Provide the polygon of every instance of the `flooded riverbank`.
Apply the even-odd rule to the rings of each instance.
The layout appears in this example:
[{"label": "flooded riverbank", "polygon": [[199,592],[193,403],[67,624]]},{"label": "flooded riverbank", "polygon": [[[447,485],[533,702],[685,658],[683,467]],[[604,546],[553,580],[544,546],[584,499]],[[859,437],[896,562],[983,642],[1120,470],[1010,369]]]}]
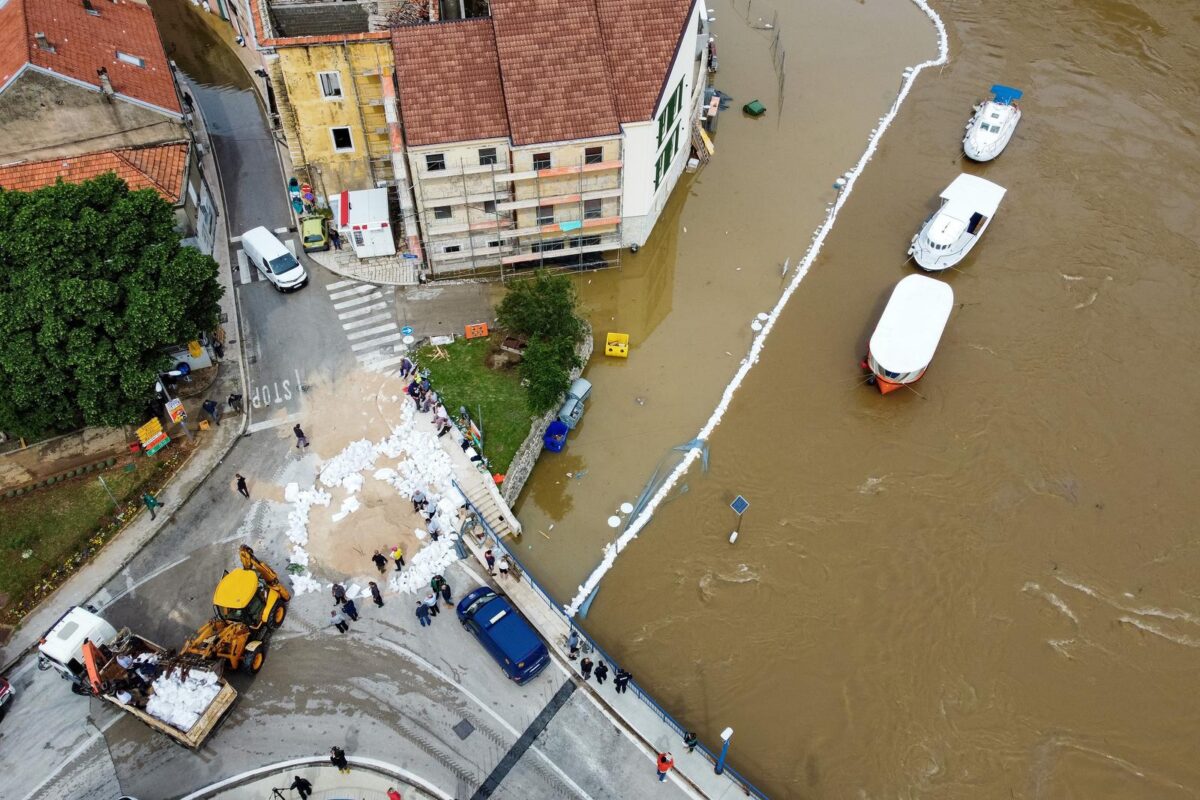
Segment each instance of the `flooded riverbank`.
[{"label": "flooded riverbank", "polygon": [[[1197,202],[1197,22],[1184,7],[1160,1],[994,5],[980,1],[935,5],[951,32],[951,64],[922,76],[818,259],[712,440],[710,472],[688,475],[689,493],[666,505],[607,577],[586,625],[636,676],[710,743],[725,725],[734,727],[734,764],[777,797],[1196,797],[1200,773],[1192,754],[1198,703],[1189,689],[1200,637],[1200,602],[1192,585],[1200,548],[1194,534],[1196,393]],[[996,220],[959,272],[943,276],[955,289],[957,305],[928,376],[911,391],[882,396],[862,383],[857,364],[891,287],[909,273],[904,247],[949,181],[962,170],[1009,188]],[[958,143],[972,106],[995,81],[1024,88],[1026,115],[1012,146],[992,165],[963,163]],[[739,492],[752,501],[735,546],[726,541],[735,521],[727,503]]]},{"label": "flooded riverbank", "polygon": [[[519,552],[552,591],[566,601],[599,560],[602,548],[615,534],[604,522],[622,502],[635,500],[661,459],[697,433],[751,343],[755,315],[770,309],[792,275],[783,273],[785,261],[794,267],[836,195],[831,183],[860,158],[870,132],[895,99],[905,67],[936,55],[936,38],[926,16],[908,0],[878,0],[849,4],[810,0],[778,9],[759,2],[739,3],[711,5],[722,68],[713,83],[735,99],[719,121],[716,156],[688,185],[681,181],[647,245],[637,255],[622,254],[622,268],[579,278],[582,303],[601,342],[607,330],[631,333],[633,348],[629,361],[594,356],[586,374],[595,386],[586,416],[561,455],[543,455],[516,508],[528,533]],[[772,44],[776,31],[762,28],[775,20],[786,73],[781,110]],[[740,105],[757,97],[768,105],[767,116],[755,120],[742,114]]]}]

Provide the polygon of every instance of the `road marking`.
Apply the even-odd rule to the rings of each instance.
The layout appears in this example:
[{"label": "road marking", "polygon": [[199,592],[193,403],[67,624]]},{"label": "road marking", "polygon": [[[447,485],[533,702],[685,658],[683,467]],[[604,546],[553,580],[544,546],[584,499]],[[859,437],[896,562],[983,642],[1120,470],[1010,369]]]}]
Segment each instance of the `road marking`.
[{"label": "road marking", "polygon": [[124,718],[124,714],[117,714],[111,718],[101,727],[97,726],[97,732],[90,735],[86,741],[82,744],[63,761],[61,761],[57,769],[34,788],[30,793],[25,796],[24,800],[31,800],[40,796],[41,790],[48,785],[70,766],[74,764],[98,739],[102,739],[105,732],[120,720]]},{"label": "road marking", "polygon": [[[294,258],[297,256],[296,249],[296,244],[294,240],[289,239],[287,240],[282,242]],[[280,233],[281,231],[276,230],[276,233]],[[286,232],[285,228],[282,232]]]},{"label": "road marking", "polygon": [[375,286],[368,284],[364,284],[353,288],[330,293],[330,300],[336,300],[340,299],[368,293],[379,290]]},{"label": "road marking", "polygon": [[[472,800],[484,800],[491,797],[518,762],[532,746],[539,735],[544,732],[550,723],[575,692],[577,687],[572,679],[564,682],[531,723],[504,755],[472,796]],[[578,789],[578,784],[572,787]]]},{"label": "road marking", "polygon": [[[343,330],[349,331],[369,325],[378,324],[385,321],[392,321],[391,314],[384,313],[351,322],[347,322],[342,325]],[[379,304],[382,306],[387,304]]]},{"label": "road marking", "polygon": [[242,286],[253,281],[253,269],[250,267],[248,257],[243,249],[238,249],[236,256],[239,268],[239,279]]},{"label": "road marking", "polygon": [[375,339],[363,342],[355,343],[351,344],[351,349],[356,351],[374,347],[391,342],[402,340],[402,333],[391,334]]},{"label": "road marking", "polygon": [[104,605],[99,607],[102,612],[118,600],[134,591],[142,585],[181,564],[189,560],[190,556],[185,557],[166,565],[131,583],[123,590],[110,597]]},{"label": "road marking", "polygon": [[298,413],[282,418],[270,419],[250,424],[247,428],[247,433],[252,433],[270,429],[299,421],[302,415]]},{"label": "road marking", "polygon": [[286,226],[273,229],[273,232],[278,235],[287,233],[291,230]]},{"label": "road marking", "polygon": [[390,322],[385,324],[347,334],[347,338],[352,341],[366,337],[393,330],[397,330],[399,326],[394,322]]},{"label": "road marking", "polygon": [[359,360],[363,362],[363,367],[369,371],[381,372],[390,367],[400,363],[405,357],[404,353],[403,354],[376,361],[365,361],[361,356]]},{"label": "road marking", "polygon": [[333,306],[335,310],[346,308],[376,300],[382,299],[382,293],[376,291],[375,293],[336,303]]},{"label": "road marking", "polygon": [[348,319],[366,314],[370,312],[387,308],[387,302],[380,302],[370,305],[355,309],[338,314],[338,319]]},{"label": "road marking", "polygon": [[239,244],[242,240],[242,236],[238,235],[230,238],[229,241],[232,244]]},{"label": "road marking", "polygon": [[358,285],[360,281],[354,280],[345,280],[326,285],[326,290],[331,291],[350,286]]}]

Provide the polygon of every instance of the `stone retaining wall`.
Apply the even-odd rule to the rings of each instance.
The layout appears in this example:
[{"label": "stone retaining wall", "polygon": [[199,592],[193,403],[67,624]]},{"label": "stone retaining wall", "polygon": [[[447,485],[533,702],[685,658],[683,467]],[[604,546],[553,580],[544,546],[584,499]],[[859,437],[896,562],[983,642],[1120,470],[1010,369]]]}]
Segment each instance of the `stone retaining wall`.
[{"label": "stone retaining wall", "polygon": [[[500,494],[510,508],[516,501],[544,447],[543,436],[549,426],[557,417],[561,401],[541,418],[534,422],[527,437],[519,448],[509,467]],[[583,340],[576,349],[582,365],[569,373],[572,382],[581,375],[591,357],[594,347],[592,327],[585,322],[586,329]]]}]

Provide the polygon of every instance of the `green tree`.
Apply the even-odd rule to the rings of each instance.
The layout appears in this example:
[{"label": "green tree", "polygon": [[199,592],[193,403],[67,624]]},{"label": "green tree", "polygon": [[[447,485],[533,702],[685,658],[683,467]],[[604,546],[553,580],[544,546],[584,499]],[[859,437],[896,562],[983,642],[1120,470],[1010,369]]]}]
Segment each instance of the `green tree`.
[{"label": "green tree", "polygon": [[569,371],[581,364],[575,352],[575,343],[565,336],[553,339],[531,339],[523,354],[523,359],[520,365],[520,373],[526,384],[527,397],[530,410],[539,415],[551,409],[558,401],[569,385]]},{"label": "green tree", "polygon": [[181,247],[171,207],[153,190],[132,191],[112,173],[81,184],[60,183],[28,193],[0,190],[0,429],[27,437],[89,425],[118,425],[141,420],[158,372],[171,366],[162,348],[190,340],[217,326],[221,293],[214,260],[192,248]]},{"label": "green tree", "polygon": [[554,339],[565,336],[573,343],[579,341],[583,333],[583,325],[576,313],[577,292],[569,277],[562,275],[553,275],[540,270],[532,279],[520,281],[512,284],[497,309],[497,318],[501,326],[512,331],[525,334],[531,338]]}]

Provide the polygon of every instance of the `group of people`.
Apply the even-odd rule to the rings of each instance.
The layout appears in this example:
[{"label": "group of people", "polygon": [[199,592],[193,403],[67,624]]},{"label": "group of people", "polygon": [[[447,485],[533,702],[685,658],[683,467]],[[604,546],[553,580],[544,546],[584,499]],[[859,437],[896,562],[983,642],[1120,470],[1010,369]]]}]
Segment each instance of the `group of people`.
[{"label": "group of people", "polygon": [[[607,679],[609,672],[609,666],[602,660],[597,664],[590,658],[585,655],[580,662],[581,673],[584,680],[589,680],[594,675],[599,685],[603,685]],[[573,661],[578,660],[582,647],[582,640],[578,632],[572,628],[567,639],[568,658]],[[626,693],[632,676],[629,672],[623,669],[617,669],[614,678],[614,688],[618,694]]]},{"label": "group of people", "polygon": [[139,708],[145,708],[151,693],[151,685],[163,671],[157,663],[157,656],[151,653],[137,659],[127,652],[116,655],[116,662],[124,671],[123,675],[111,681],[106,688],[108,693],[115,697],[119,702]]},{"label": "group of people", "polygon": [[415,614],[423,628],[432,624],[432,618],[440,614],[438,602],[439,596],[450,609],[454,607],[451,587],[441,574],[433,576],[430,583],[431,591],[422,599],[417,601]]},{"label": "group of people", "polygon": [[[349,598],[344,587],[341,583],[335,583],[331,588],[334,601],[334,606],[330,618],[330,624],[341,633],[346,633],[349,629],[349,623],[358,621],[359,613],[353,598]],[[377,584],[373,581],[369,583],[370,595],[378,608],[384,605],[381,592]]]},{"label": "group of people", "polygon": [[[314,790],[312,782],[300,775],[294,775],[292,783],[286,788],[297,792],[301,800],[307,800],[312,794]],[[330,763],[342,774],[350,774],[350,766],[343,748],[334,745],[330,750]],[[403,800],[401,793],[393,787],[389,787],[386,794],[387,800]]]}]

